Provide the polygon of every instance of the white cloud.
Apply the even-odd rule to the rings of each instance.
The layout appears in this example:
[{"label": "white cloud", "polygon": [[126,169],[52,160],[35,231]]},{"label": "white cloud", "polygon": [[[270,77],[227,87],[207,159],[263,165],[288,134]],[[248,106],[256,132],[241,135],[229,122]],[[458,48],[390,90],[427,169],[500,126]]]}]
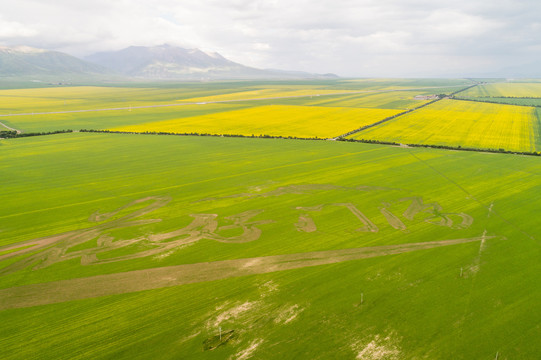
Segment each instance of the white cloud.
[{"label": "white cloud", "polygon": [[39,35],[37,31],[31,27],[16,21],[7,21],[1,18],[0,19],[0,38],[25,38],[34,36]]},{"label": "white cloud", "polygon": [[424,0],[248,0],[92,0],[53,0],[49,1],[27,0],[0,0],[0,45],[27,45],[54,49],[81,56],[97,51],[118,49],[132,45],[155,45],[166,43],[187,47],[198,47],[208,51],[217,51],[234,61],[261,68],[281,68],[320,72],[334,72],[348,76],[410,76],[415,68],[417,75],[457,71],[466,68],[477,69],[496,68],[519,62],[528,54],[528,62],[541,58],[540,23],[537,16],[541,10],[541,2],[522,0],[515,1],[457,0],[450,2],[439,2]]},{"label": "white cloud", "polygon": [[265,43],[254,43],[252,47],[255,50],[259,50],[263,51],[268,50],[271,48],[269,44]]}]

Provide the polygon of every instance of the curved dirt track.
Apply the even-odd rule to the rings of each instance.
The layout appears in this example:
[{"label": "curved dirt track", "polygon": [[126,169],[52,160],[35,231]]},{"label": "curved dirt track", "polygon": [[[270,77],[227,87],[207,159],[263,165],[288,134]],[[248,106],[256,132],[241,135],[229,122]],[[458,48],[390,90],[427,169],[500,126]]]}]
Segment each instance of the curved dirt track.
[{"label": "curved dirt track", "polygon": [[156,268],[83,278],[20,286],[0,290],[0,310],[36,306],[89,298],[133,292],[231,278],[329,264],[374,257],[404,253],[413,251],[487,240],[500,237],[483,235],[479,237],[427,242],[371,247],[313,252],[219,261]]},{"label": "curved dirt track", "polygon": [[22,132],[22,131],[11,127],[1,122],[0,121],[0,126],[2,126],[8,129],[9,130],[14,131],[18,134],[21,134]]}]

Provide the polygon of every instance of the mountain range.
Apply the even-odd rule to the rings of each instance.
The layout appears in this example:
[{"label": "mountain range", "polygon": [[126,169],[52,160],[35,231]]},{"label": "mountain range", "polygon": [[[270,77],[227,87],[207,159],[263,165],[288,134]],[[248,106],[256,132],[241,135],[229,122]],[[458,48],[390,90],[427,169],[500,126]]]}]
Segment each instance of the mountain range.
[{"label": "mountain range", "polygon": [[14,47],[15,48],[4,47],[0,47],[0,77],[45,77],[72,76],[88,76],[109,74],[111,71],[99,65],[85,61],[69,55],[59,52],[33,48],[24,46]]},{"label": "mountain range", "polygon": [[82,77],[99,79],[118,78],[136,78],[154,80],[207,80],[230,79],[295,79],[338,78],[333,74],[322,75],[303,72],[251,68],[229,60],[217,53],[207,53],[197,49],[188,49],[167,45],[161,45],[152,47],[134,46],[117,51],[101,52],[80,59],[64,53],[22,46],[13,48],[0,47],[0,77],[31,77],[51,79],[57,77],[77,78]]}]

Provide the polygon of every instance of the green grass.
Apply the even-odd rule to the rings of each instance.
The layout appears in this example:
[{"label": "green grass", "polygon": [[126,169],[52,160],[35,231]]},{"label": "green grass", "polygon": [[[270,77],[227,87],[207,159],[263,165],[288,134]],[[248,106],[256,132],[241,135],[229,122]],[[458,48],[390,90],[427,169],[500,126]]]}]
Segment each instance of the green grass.
[{"label": "green grass", "polygon": [[[0,277],[0,288],[182,264],[316,251],[420,242],[486,235],[506,238],[487,240],[482,250],[479,242],[325,265],[19,309],[0,311],[0,331],[3,359],[113,358],[118,359],[222,359],[241,354],[252,345],[254,358],[273,359],[354,358],[364,350],[375,349],[397,359],[493,359],[498,351],[500,358],[531,359],[539,353],[541,287],[538,280],[541,235],[535,214],[541,202],[540,186],[541,166],[537,158],[508,155],[399,148],[343,142],[157,136],[79,133],[0,141],[2,190],[0,205],[0,242],[5,245],[96,226],[87,219],[95,212],[110,212],[136,200],[151,196],[169,196],[172,201],[138,219],[159,219],[163,221],[102,231],[119,241],[174,231],[191,223],[190,214],[216,214],[219,227],[231,224],[225,217],[251,210],[264,210],[249,221],[274,220],[258,226],[262,231],[260,238],[246,243],[224,243],[205,238],[162,257],[152,256],[97,265],[81,265],[79,259],[58,262],[38,270],[24,269]],[[402,216],[409,202],[399,200],[416,196],[441,205],[443,213],[464,213],[473,217],[474,223],[466,229],[454,229],[424,221],[429,214],[417,214],[411,221]],[[320,211],[307,211],[318,227],[312,234],[295,230],[301,207],[312,207],[327,203]],[[342,203],[352,203],[380,229],[377,233],[355,231],[362,225]],[[392,228],[379,208],[386,207],[403,220],[408,232]],[[229,341],[213,350],[204,351],[205,344],[215,343],[219,329],[235,332]],[[132,254],[145,249],[144,239],[135,247],[126,247],[103,257]],[[111,219],[119,219],[145,207],[143,203],[122,209]],[[283,188],[291,190],[276,196],[259,196]],[[328,184],[332,187],[294,187],[309,184]],[[90,242],[78,246],[80,251],[96,245]],[[2,268],[14,261],[3,260]],[[223,236],[235,235],[224,230]]]}]

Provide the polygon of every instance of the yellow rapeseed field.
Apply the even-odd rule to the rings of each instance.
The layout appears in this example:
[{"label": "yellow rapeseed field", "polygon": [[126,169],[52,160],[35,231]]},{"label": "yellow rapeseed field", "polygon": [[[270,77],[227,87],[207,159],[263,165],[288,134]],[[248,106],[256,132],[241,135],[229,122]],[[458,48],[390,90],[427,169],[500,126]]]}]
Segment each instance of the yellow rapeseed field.
[{"label": "yellow rapeseed field", "polygon": [[281,105],[269,105],[238,110],[191,117],[181,118],[155,122],[150,122],[138,125],[116,127],[109,129],[117,131],[149,132],[202,133],[220,134],[259,135],[307,137],[316,137],[325,138],[334,137],[365,125],[370,124],[400,112],[400,110],[347,108],[337,107],[295,106]]},{"label": "yellow rapeseed field", "polygon": [[528,107],[455,100],[443,100],[370,129],[363,131],[351,137],[359,139],[370,139],[394,142],[468,147],[484,149],[502,149],[514,151],[536,151],[535,142],[534,124],[537,119],[533,108]]}]

